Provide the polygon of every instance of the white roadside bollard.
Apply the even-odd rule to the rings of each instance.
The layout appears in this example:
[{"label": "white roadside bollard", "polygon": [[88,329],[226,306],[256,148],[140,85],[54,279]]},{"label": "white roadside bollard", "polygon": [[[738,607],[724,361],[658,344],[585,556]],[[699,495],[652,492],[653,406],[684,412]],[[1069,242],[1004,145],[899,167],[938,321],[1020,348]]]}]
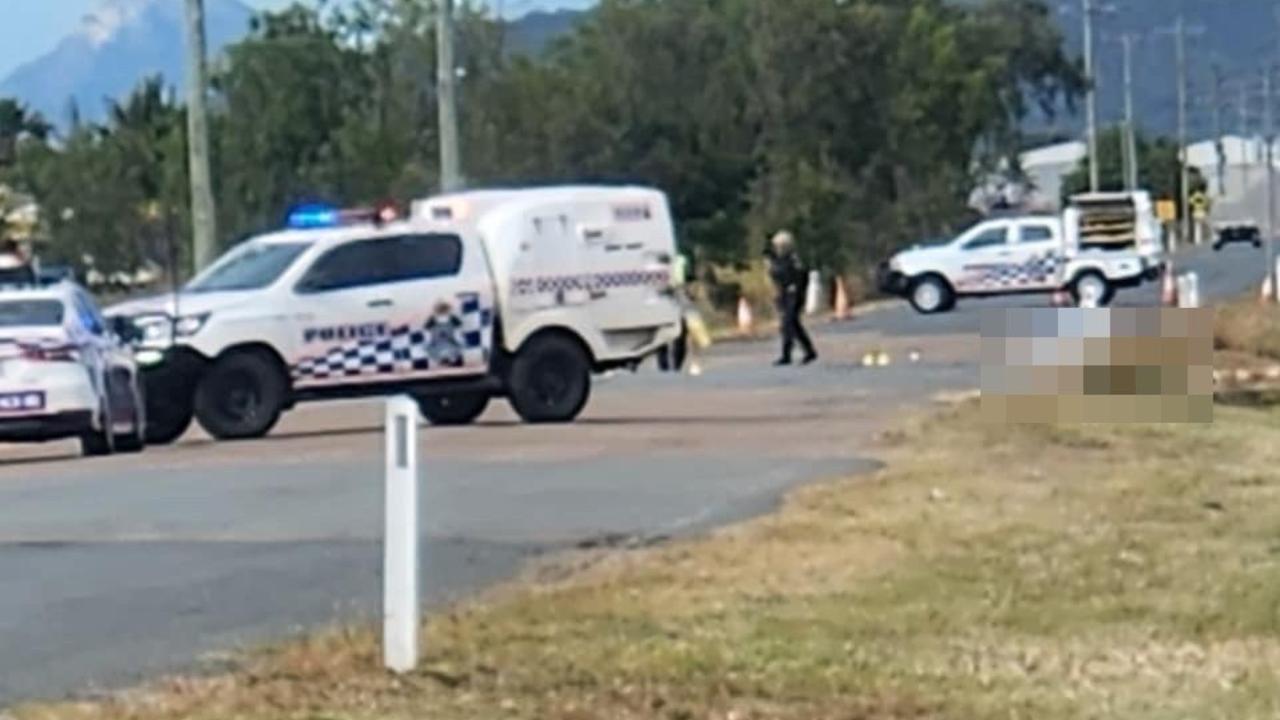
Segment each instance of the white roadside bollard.
[{"label": "white roadside bollard", "polygon": [[383,657],[385,668],[397,673],[409,672],[416,668],[418,660],[419,592],[418,464],[417,455],[418,406],[410,397],[401,396],[388,399],[386,406],[385,489]]},{"label": "white roadside bollard", "polygon": [[1272,279],[1272,287],[1273,293],[1267,300],[1271,300],[1276,297],[1277,293],[1274,292],[1277,286],[1273,283],[1280,282],[1280,256],[1275,258],[1275,265],[1272,271],[1271,279]]},{"label": "white roadside bollard", "polygon": [[819,310],[822,304],[821,274],[817,271],[810,271],[809,276],[807,290],[805,301],[805,314],[810,316],[816,314]]},{"label": "white roadside bollard", "polygon": [[1178,277],[1178,307],[1183,308],[1196,308],[1200,307],[1200,300],[1198,280],[1198,274],[1194,272],[1187,272]]}]

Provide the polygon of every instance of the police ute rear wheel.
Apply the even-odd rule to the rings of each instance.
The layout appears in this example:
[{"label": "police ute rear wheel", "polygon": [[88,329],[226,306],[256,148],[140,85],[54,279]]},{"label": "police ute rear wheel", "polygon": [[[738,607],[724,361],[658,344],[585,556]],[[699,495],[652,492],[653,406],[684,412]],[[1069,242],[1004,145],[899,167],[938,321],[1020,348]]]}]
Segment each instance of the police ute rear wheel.
[{"label": "police ute rear wheel", "polygon": [[932,275],[916,279],[911,286],[909,299],[914,309],[921,314],[933,314],[947,311],[954,306],[954,294],[949,286],[941,279]]},{"label": "police ute rear wheel", "polygon": [[100,430],[91,428],[81,435],[80,442],[82,453],[85,457],[102,457],[112,455],[115,451],[115,440],[112,428],[110,409],[105,402],[99,413]]},{"label": "police ute rear wheel", "polygon": [[136,393],[130,393],[129,403],[130,431],[116,440],[118,450],[125,453],[139,453],[144,451],[146,443],[145,438],[146,434],[145,405],[141,397],[141,392]]},{"label": "police ute rear wheel", "polygon": [[486,409],[490,400],[489,395],[478,393],[463,393],[459,394],[435,395],[420,396],[416,398],[421,413],[433,426],[457,426],[470,424],[480,417]]},{"label": "police ute rear wheel", "polygon": [[1074,301],[1078,307],[1106,307],[1113,296],[1114,290],[1105,277],[1098,273],[1090,271],[1079,275],[1072,284],[1071,291]]},{"label": "police ute rear wheel", "polygon": [[561,423],[572,422],[584,408],[590,393],[590,361],[580,344],[563,335],[545,335],[532,339],[521,349],[512,362],[508,382],[509,399],[515,410],[526,423]]},{"label": "police ute rear wheel", "polygon": [[220,440],[253,439],[265,436],[279,420],[286,401],[286,381],[277,363],[264,353],[241,352],[226,356],[215,362],[200,382],[195,399],[195,416],[202,428],[212,436]]}]

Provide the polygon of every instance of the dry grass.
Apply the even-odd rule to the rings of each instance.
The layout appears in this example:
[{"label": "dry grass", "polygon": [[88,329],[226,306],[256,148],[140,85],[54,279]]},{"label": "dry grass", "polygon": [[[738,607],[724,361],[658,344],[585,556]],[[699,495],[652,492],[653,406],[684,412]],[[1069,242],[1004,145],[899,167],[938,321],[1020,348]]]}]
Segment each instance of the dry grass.
[{"label": "dry grass", "polygon": [[973,401],[963,401],[884,437],[889,468],[873,476],[812,487],[796,493],[781,512],[698,541],[604,557],[564,580],[520,586],[427,624],[424,670],[400,679],[378,672],[374,636],[365,630],[330,633],[250,658],[242,672],[174,683],[102,704],[19,709],[19,720],[303,719],[514,718],[588,719],[909,718],[1275,718],[1280,711],[1280,523],[1277,519],[1280,414],[1219,408],[1214,425],[1005,429],[981,426]]},{"label": "dry grass", "polygon": [[1220,349],[1231,350],[1280,361],[1280,307],[1260,305],[1254,298],[1245,298],[1222,306],[1218,309],[1215,326],[1215,345]]}]

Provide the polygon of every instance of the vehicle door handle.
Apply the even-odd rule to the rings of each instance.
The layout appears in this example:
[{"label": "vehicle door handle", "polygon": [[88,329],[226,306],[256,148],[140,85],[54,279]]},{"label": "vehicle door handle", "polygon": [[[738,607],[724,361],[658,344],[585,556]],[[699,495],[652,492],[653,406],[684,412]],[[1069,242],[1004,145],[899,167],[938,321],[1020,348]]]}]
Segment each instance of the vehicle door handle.
[{"label": "vehicle door handle", "polygon": [[379,299],[370,301],[366,304],[370,308],[385,308],[392,307],[394,303],[388,299]]}]

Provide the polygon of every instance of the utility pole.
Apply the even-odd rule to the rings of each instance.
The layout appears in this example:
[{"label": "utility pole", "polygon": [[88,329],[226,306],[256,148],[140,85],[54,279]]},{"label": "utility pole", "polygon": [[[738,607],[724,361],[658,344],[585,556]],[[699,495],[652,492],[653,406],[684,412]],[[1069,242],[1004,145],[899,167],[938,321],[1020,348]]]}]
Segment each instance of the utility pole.
[{"label": "utility pole", "polygon": [[[212,187],[207,111],[207,75],[206,42],[203,0],[186,0],[188,60],[188,150],[193,238],[193,263],[197,273],[216,260],[216,212]],[[170,273],[176,273],[176,268],[170,268]]]},{"label": "utility pole", "polygon": [[1180,12],[1176,21],[1176,51],[1178,110],[1178,136],[1181,227],[1184,241],[1189,243],[1193,241],[1191,221],[1189,209],[1189,179],[1187,149],[1187,74],[1185,52],[1185,37],[1186,33],[1184,17]]},{"label": "utility pole", "polygon": [[1124,159],[1124,176],[1126,190],[1133,191],[1137,189],[1139,173],[1136,140],[1136,124],[1133,97],[1132,53],[1134,36],[1126,33],[1121,39],[1123,44],[1124,124],[1122,155]]},{"label": "utility pole", "polygon": [[1082,4],[1084,31],[1083,39],[1084,49],[1084,69],[1088,86],[1086,90],[1087,124],[1087,143],[1089,163],[1089,180],[1091,193],[1099,190],[1099,173],[1097,133],[1096,89],[1096,79],[1094,71],[1093,33],[1094,11],[1094,0],[1081,0]]},{"label": "utility pole", "polygon": [[1273,152],[1274,140],[1274,103],[1272,74],[1274,69],[1269,66],[1264,70],[1263,84],[1264,112],[1264,131],[1267,204],[1266,272],[1272,280],[1269,300],[1274,301],[1277,297],[1274,244],[1276,223],[1275,172]]},{"label": "utility pole", "polygon": [[1243,141],[1242,154],[1242,172],[1241,197],[1246,198],[1249,191],[1250,169],[1254,159],[1253,145],[1249,133],[1249,91],[1247,83],[1242,82],[1240,86],[1239,113],[1239,134]]},{"label": "utility pole", "polygon": [[461,178],[456,89],[457,71],[454,54],[453,0],[437,0],[437,96],[439,119],[439,144],[440,184],[443,192],[452,192],[461,188]]},{"label": "utility pole", "polygon": [[1221,68],[1216,62],[1213,66],[1214,81],[1211,90],[1211,97],[1213,116],[1213,126],[1216,163],[1217,195],[1220,197],[1225,195],[1225,167],[1226,163],[1225,152],[1222,134],[1222,116],[1221,97],[1223,81]]}]

